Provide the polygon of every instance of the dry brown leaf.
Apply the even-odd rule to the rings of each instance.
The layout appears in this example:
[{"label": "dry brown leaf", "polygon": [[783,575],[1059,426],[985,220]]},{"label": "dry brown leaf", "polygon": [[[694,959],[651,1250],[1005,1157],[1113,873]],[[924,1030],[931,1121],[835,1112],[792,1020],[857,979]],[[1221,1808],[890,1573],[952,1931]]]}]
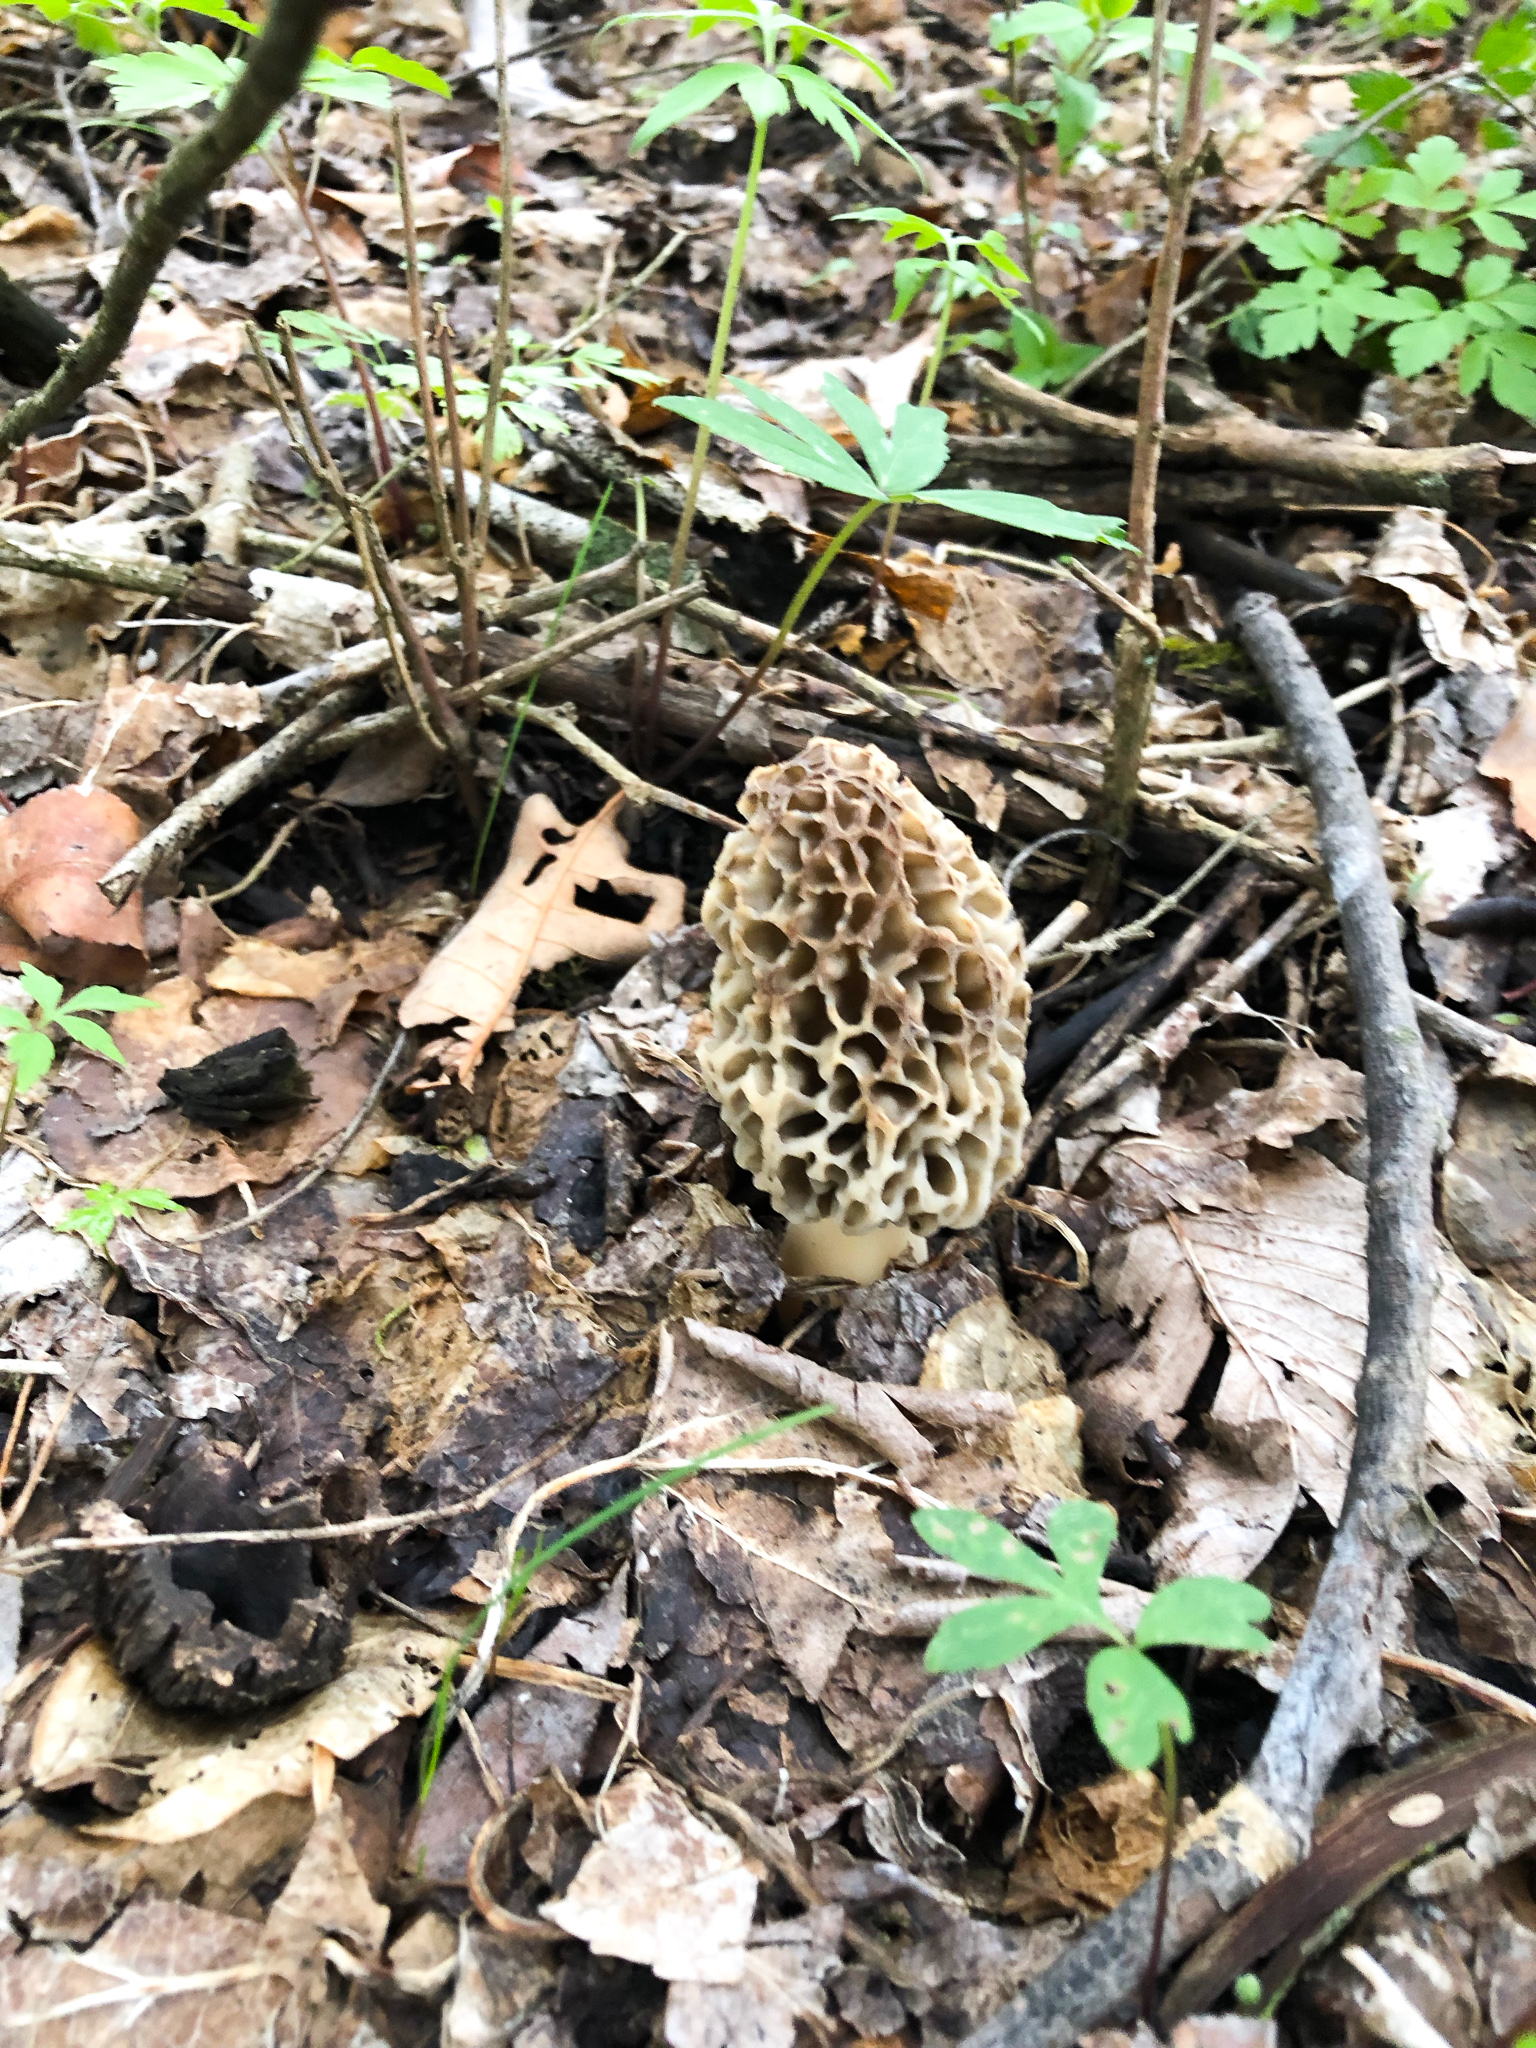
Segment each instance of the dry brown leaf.
[{"label": "dry brown leaf", "polygon": [[587,1943],[595,1955],[616,1955],[647,1966],[668,1981],[720,1984],[740,1983],[746,1971],[746,1945],[759,1885],[735,1841],[697,1817],[674,1788],[642,1770],[631,1771],[602,1802],[603,1836],[588,1852],[564,1897],[539,1909],[550,1922]]},{"label": "dry brown leaf", "polygon": [[1415,615],[1426,647],[1451,672],[1470,668],[1515,679],[1519,668],[1510,628],[1494,606],[1472,589],[1463,562],[1444,530],[1444,512],[1411,506],[1394,512],[1353,591],[1370,601],[1383,586],[1405,599]]},{"label": "dry brown leaf", "polygon": [[1507,784],[1516,825],[1529,837],[1536,838],[1536,686],[1527,686],[1508,724],[1482,756],[1479,766],[1482,775]]},{"label": "dry brown leaf", "polygon": [[1127,1896],[1158,1864],[1162,1851],[1164,1825],[1161,1789],[1151,1771],[1123,1773],[1075,1791],[1048,1808],[1036,1836],[1011,1873],[1005,1910],[1030,1921],[1084,1910],[1107,1911]]},{"label": "dry brown leaf", "polygon": [[234,369],[246,345],[243,327],[236,319],[210,326],[189,305],[177,304],[169,307],[149,306],[141,314],[114,374],[114,380],[143,401],[165,401],[183,380],[196,370],[211,370],[224,375]]},{"label": "dry brown leaf", "polygon": [[318,1743],[342,1760],[356,1756],[400,1721],[425,1713],[435,1694],[446,1649],[445,1639],[399,1622],[359,1615],[341,1675],[311,1694],[271,1714],[227,1721],[160,1710],[122,1680],[104,1644],[96,1638],[77,1649],[59,1672],[33,1730],[28,1773],[34,1785],[81,1783],[121,1756],[147,1765],[148,1801],[130,1816],[93,1825],[88,1832],[105,1838],[150,1843],[176,1842],[205,1833],[253,1801],[271,1794],[305,1796],[312,1785],[312,1747]]},{"label": "dry brown leaf", "polygon": [[301,1958],[269,1941],[259,1923],[147,1895],[131,1902],[119,1920],[83,1955],[65,1947],[39,1946],[0,1962],[0,2000],[8,2038],[20,2048],[99,2048],[129,2040],[161,2048],[299,2048],[310,2036],[309,2015],[312,1987],[300,1982]]},{"label": "dry brown leaf", "polygon": [[[133,968],[131,956],[144,951],[141,900],[136,892],[119,910],[113,910],[97,886],[101,878],[141,837],[140,822],[126,803],[108,791],[73,786],[41,792],[0,821],[0,908],[36,943],[22,954],[75,980],[97,973],[110,980]],[[0,964],[13,968],[18,962],[0,950]]]},{"label": "dry brown leaf", "polygon": [[426,947],[413,934],[397,929],[378,939],[343,938],[323,950],[300,952],[259,937],[238,938],[205,972],[208,989],[254,998],[295,999],[308,1003],[318,1019],[317,1041],[324,1046],[334,1044],[358,1000],[366,994],[392,995],[416,983],[426,959]]},{"label": "dry brown leaf", "polygon": [[[682,880],[634,869],[613,820],[622,798],[616,794],[585,824],[571,827],[548,798],[536,793],[522,807],[505,868],[469,922],[440,951],[400,1006],[401,1027],[467,1020],[457,1034],[466,1041],[457,1072],[467,1086],[492,1031],[511,1028],[516,999],[526,976],[576,956],[599,961],[633,962],[645,953],[652,935],[670,931],[682,922],[685,896]],[[642,922],[632,923],[581,907],[577,894],[606,882],[622,895],[646,897],[652,905]]]}]

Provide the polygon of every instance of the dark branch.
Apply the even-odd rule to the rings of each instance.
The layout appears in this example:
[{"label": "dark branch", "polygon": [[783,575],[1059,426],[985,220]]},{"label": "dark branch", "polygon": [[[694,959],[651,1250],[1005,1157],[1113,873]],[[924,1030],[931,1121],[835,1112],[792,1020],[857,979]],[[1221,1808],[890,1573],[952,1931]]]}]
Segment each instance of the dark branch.
[{"label": "dark branch", "polygon": [[[1172,1961],[1308,1848],[1314,1811],[1345,1749],[1372,1736],[1380,1721],[1380,1651],[1391,1644],[1404,1571],[1428,1537],[1421,1468],[1431,1317],[1438,1265],[1431,1192],[1435,1120],[1416,1015],[1401,952],[1400,928],[1367,790],[1332,702],[1300,641],[1271,596],[1248,593],[1230,613],[1234,630],[1283,711],[1295,760],[1306,777],[1318,818],[1321,850],[1339,912],[1364,1067],[1370,1152],[1368,1193],[1368,1323],[1365,1357],[1356,1392],[1356,1429],[1344,1512],[1301,1644],[1253,1768],[1174,1864],[1164,1957]],[[1071,2048],[1081,2033],[1133,2009],[1149,1949],[1156,1886],[1149,1882],[1089,1930],[1015,1999],[969,2036],[962,2048]]]},{"label": "dark branch", "polygon": [[337,0],[276,0],[264,32],[251,46],[250,59],[226,103],[199,132],[179,145],[155,179],[107,285],[97,317],[81,342],[67,352],[40,391],[14,405],[0,421],[0,453],[16,446],[64,412],[105,375],[127,343],[148,292],[170,250],[235,163],[257,142],[270,122],[299,87],[325,21]]},{"label": "dark branch", "polygon": [[31,389],[42,384],[58,369],[63,353],[74,340],[70,329],[53,313],[0,270],[0,369],[12,383]]}]

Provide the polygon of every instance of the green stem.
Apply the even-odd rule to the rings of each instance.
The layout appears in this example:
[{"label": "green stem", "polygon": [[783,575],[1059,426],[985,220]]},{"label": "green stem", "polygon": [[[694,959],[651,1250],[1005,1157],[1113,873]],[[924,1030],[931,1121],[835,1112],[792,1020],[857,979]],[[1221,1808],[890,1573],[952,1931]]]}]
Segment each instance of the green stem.
[{"label": "green stem", "polygon": [[778,630],[744,688],[708,730],[687,751],[668,773],[668,781],[674,783],[701,756],[758,690],[767,672],[780,657],[803,611],[833,561],[872,512],[879,508],[880,498],[864,502],[827,545],[802,582],[786,610]]},{"label": "green stem", "polygon": [[[1028,187],[1028,151],[1033,146],[1031,126],[1016,117],[1016,194],[1020,215],[1022,260],[1026,281],[1026,292],[1031,310],[1038,315],[1042,309],[1034,278],[1035,259],[1033,229]],[[1009,50],[1009,96],[1012,103],[1018,106],[1020,94],[1020,49],[1016,42]]]},{"label": "green stem", "polygon": [[1177,1747],[1172,1727],[1164,1721],[1160,1726],[1165,1823],[1163,1847],[1147,1968],[1142,1987],[1142,2016],[1150,2026],[1154,2015],[1176,1840],[1179,1793]]},{"label": "green stem", "polygon": [[[767,121],[755,120],[753,145],[744,187],[741,211],[729,258],[706,381],[705,397],[716,399],[722,381],[727,349],[742,277],[768,135]],[[684,502],[672,554],[669,588],[675,589],[681,581],[711,436],[702,424],[697,428]],[[664,627],[660,638],[667,639]]]},{"label": "green stem", "polygon": [[9,1121],[17,1090],[18,1074],[13,1062],[3,1110],[0,1114],[0,1142],[3,1142],[9,1128]]},{"label": "green stem", "polygon": [[[955,284],[953,276],[948,275],[945,282],[933,348],[930,353],[917,403],[925,407],[931,404],[938,370],[944,357],[954,300]],[[899,516],[899,505],[893,502],[890,506],[881,546],[880,562],[883,568],[888,559]]]}]

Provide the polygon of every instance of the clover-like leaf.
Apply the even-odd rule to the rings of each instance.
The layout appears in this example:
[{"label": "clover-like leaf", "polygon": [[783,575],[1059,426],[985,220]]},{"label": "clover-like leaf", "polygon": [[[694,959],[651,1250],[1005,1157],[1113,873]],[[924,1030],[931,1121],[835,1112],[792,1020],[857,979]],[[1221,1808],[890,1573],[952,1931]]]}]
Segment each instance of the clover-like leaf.
[{"label": "clover-like leaf", "polygon": [[157,1006],[154,999],[125,992],[108,985],[91,985],[82,989],[59,1007],[58,1015],[62,1016],[80,1012],[93,1013],[122,1013]]},{"label": "clover-like leaf", "polygon": [[1179,1742],[1188,1742],[1194,1734],[1188,1704],[1179,1688],[1141,1650],[1116,1644],[1099,1651],[1089,1663],[1085,1680],[1086,1702],[1098,1737],[1118,1765],[1127,1770],[1147,1769],[1157,1761],[1161,1751],[1161,1730],[1166,1724]]},{"label": "clover-like leaf", "polygon": [[1070,1588],[1082,1592],[1091,1591],[1095,1600],[1100,1579],[1118,1529],[1114,1512],[1102,1503],[1088,1500],[1063,1500],[1053,1511],[1047,1523],[1047,1538]]},{"label": "clover-like leaf", "polygon": [[45,1033],[31,1029],[24,1029],[11,1034],[4,1051],[12,1063],[18,1092],[24,1094],[46,1075],[54,1063],[55,1051],[53,1043]]},{"label": "clover-like leaf", "polygon": [[1058,1633],[1064,1624],[1053,1600],[1025,1595],[984,1600],[947,1617],[929,1643],[924,1659],[927,1670],[942,1673],[995,1668],[1025,1656]]},{"label": "clover-like leaf", "polygon": [[1061,1572],[995,1521],[974,1511],[942,1508],[917,1510],[912,1517],[913,1527],[927,1545],[979,1577],[1024,1586],[1037,1593],[1053,1595],[1062,1587]]},{"label": "clover-like leaf", "polygon": [[1272,1607],[1267,1595],[1253,1585],[1221,1576],[1176,1579],[1158,1590],[1147,1604],[1136,1627],[1134,1642],[1140,1649],[1168,1645],[1194,1645],[1215,1650],[1246,1651],[1262,1655],[1272,1646],[1256,1625],[1268,1618]]}]

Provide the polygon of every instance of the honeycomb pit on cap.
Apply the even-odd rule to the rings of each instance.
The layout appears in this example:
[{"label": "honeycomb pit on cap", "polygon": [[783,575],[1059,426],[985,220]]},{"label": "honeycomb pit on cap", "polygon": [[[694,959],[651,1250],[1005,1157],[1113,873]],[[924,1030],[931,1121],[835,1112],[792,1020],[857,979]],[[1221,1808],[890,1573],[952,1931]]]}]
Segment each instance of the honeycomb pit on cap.
[{"label": "honeycomb pit on cap", "polygon": [[999,880],[966,838],[879,750],[818,738],[791,761],[755,770],[741,799],[746,824],[726,840],[703,904],[703,920],[720,950],[710,994],[714,1028],[701,1053],[705,1079],[736,1142],[736,1158],[790,1225],[886,1239],[878,1269],[907,1235],[974,1226],[1022,1165],[1025,1128],[1024,1063],[1029,1001],[1023,934]]}]

